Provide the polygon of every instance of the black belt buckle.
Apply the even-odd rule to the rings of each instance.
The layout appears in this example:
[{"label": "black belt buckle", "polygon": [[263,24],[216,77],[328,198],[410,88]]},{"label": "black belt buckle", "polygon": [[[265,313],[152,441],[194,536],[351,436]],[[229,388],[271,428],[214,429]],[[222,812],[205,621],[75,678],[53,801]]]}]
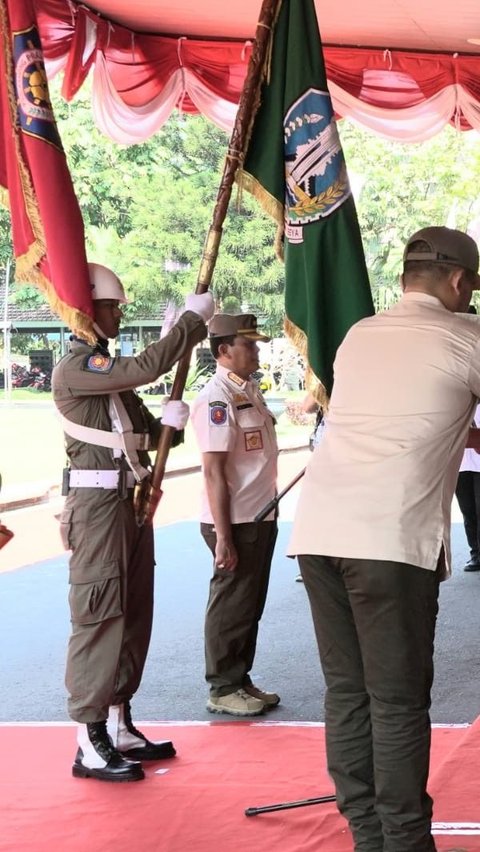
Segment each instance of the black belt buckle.
[{"label": "black belt buckle", "polygon": [[65,467],[62,472],[62,483],[61,496],[68,496],[70,488],[70,467]]},{"label": "black belt buckle", "polygon": [[120,500],[124,500],[128,497],[127,480],[127,472],[123,469],[119,468],[118,472],[117,495]]}]

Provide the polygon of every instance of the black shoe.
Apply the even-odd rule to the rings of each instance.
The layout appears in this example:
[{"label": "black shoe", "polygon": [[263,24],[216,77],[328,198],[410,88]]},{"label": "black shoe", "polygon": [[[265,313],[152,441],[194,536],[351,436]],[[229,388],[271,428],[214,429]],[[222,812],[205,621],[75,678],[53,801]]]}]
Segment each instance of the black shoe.
[{"label": "black shoe", "polygon": [[142,735],[137,732],[136,736],[140,735],[145,744],[142,748],[142,746],[129,749],[125,751],[120,751],[121,755],[131,760],[153,761],[176,757],[176,751],[171,741],[167,741],[151,742]]},{"label": "black shoe", "polygon": [[480,559],[476,556],[471,558],[466,564],[464,568],[464,572],[469,572],[480,571]]},{"label": "black shoe", "polygon": [[130,734],[142,741],[143,743],[125,750],[121,749],[120,753],[129,759],[153,761],[171,758],[175,757],[176,751],[171,741],[166,741],[152,742],[147,739],[144,734],[135,727],[132,720],[130,704],[128,701],[123,704],[125,726]]},{"label": "black shoe", "polygon": [[72,776],[80,778],[90,778],[117,783],[142,780],[145,775],[140,763],[125,759],[120,753],[116,752],[110,759],[106,766],[102,768],[91,768],[84,766],[82,762],[83,754],[82,749],[79,747],[72,769]]},{"label": "black shoe", "polygon": [[79,746],[72,769],[72,773],[74,777],[86,778],[90,777],[99,780],[114,782],[118,783],[123,782],[142,780],[145,776],[141,764],[124,758],[114,747],[106,729],[106,722],[88,723],[86,727],[90,743],[95,752],[106,762],[106,766],[91,768],[83,764],[84,752]]}]

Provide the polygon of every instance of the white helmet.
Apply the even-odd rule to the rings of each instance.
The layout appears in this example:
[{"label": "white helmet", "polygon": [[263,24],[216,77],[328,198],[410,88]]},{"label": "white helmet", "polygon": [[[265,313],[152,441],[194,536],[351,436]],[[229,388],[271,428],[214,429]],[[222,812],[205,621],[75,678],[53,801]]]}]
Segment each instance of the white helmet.
[{"label": "white helmet", "polygon": [[115,300],[121,303],[128,303],[129,301],[126,296],[121,282],[117,276],[108,268],[98,263],[88,263],[89,272],[92,289],[92,300],[110,299]]}]

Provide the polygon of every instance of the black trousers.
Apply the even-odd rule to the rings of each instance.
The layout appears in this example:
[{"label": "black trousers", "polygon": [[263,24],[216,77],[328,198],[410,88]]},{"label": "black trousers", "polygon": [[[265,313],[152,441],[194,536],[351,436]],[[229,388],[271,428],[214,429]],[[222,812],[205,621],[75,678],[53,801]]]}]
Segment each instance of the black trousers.
[{"label": "black trousers", "polygon": [[475,471],[463,471],[459,473],[455,492],[463,518],[465,532],[470,551],[471,557],[480,561],[480,473]]},{"label": "black trousers", "polygon": [[338,808],[349,821],[357,852],[433,852],[435,846],[431,833],[432,801],[426,790],[429,766],[431,728],[429,715],[430,693],[433,677],[433,645],[438,602],[438,578],[436,572],[401,563],[308,556],[299,556],[301,571],[309,598],[326,686],[325,712],[328,769],[335,783]]},{"label": "black trousers", "polygon": [[[206,679],[213,697],[229,694],[251,683],[250,674],[255,655],[259,623],[264,609],[268,588],[271,564],[277,533],[277,523],[273,520],[232,525],[233,539],[238,555],[238,564],[233,572],[219,572],[215,570],[210,582],[210,588],[205,620],[205,645]],[[201,524],[201,533],[213,555],[216,547],[216,535],[213,525]]]}]

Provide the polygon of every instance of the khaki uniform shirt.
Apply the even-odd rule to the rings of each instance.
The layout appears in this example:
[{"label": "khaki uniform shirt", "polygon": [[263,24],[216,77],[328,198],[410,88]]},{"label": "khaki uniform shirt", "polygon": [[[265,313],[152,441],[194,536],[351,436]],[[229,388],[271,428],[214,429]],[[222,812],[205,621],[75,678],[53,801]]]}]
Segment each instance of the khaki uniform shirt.
[{"label": "khaki uniform shirt", "polygon": [[[135,357],[113,357],[101,347],[93,347],[81,340],[72,340],[71,350],[54,368],[52,376],[52,388],[54,401],[61,414],[75,423],[106,431],[113,431],[109,411],[109,394],[119,392],[136,433],[148,432],[156,440],[155,419],[137,395],[133,392],[134,388],[153,382],[166,372],[194,345],[207,336],[206,326],[200,316],[188,310],[180,318],[178,322],[162,340],[152,344]],[[112,469],[112,450],[95,444],[89,444],[66,435],[66,446],[72,469]],[[147,466],[149,462],[148,454],[140,451],[138,455],[142,465]],[[127,463],[123,459],[122,468],[128,469]]]},{"label": "khaki uniform shirt", "polygon": [[353,325],[338,351],[334,369],[335,380],[324,435],[311,457],[303,482],[288,550],[290,555],[307,554],[404,562],[435,571],[443,543],[447,573],[450,569],[450,511],[461,457],[480,391],[480,317],[449,312],[438,299],[422,293],[406,293],[392,309]]},{"label": "khaki uniform shirt", "polygon": [[[231,522],[235,524],[251,522],[257,514],[275,497],[276,489],[278,446],[276,439],[273,416],[269,411],[256,383],[251,380],[245,381],[221,365],[217,365],[216,373],[199,394],[191,406],[191,419],[201,453],[224,452],[229,453],[226,468],[226,475],[231,501]],[[205,490],[202,497],[201,522],[212,524],[213,520]],[[272,513],[266,520],[274,518]]]}]

